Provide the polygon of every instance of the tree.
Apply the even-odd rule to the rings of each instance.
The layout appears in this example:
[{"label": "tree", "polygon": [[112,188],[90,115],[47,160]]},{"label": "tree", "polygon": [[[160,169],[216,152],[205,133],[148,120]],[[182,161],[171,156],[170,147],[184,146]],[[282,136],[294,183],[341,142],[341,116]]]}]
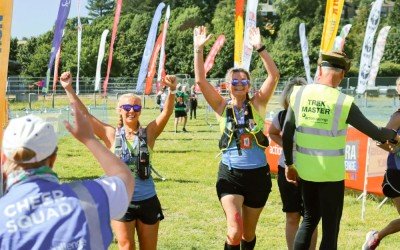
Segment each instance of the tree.
[{"label": "tree", "polygon": [[98,17],[102,17],[109,14],[113,13],[115,2],[114,0],[88,0],[88,4],[86,6],[87,10],[88,8],[89,14],[87,15],[93,19]]}]

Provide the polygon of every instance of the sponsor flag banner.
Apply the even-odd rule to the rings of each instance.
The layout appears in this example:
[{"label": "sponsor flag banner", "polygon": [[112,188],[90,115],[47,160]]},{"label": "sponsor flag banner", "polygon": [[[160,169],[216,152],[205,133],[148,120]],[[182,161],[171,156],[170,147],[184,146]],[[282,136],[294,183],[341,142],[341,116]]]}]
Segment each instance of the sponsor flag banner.
[{"label": "sponsor flag banner", "polygon": [[158,55],[161,48],[161,44],[163,35],[163,32],[161,32],[158,37],[155,44],[151,58],[149,64],[148,73],[146,78],[145,93],[147,95],[151,94],[153,80],[156,72],[156,68],[157,60]]},{"label": "sponsor flag banner", "polygon": [[241,67],[242,65],[241,58],[242,60],[243,40],[243,28],[244,30],[243,23],[243,14],[244,10],[245,0],[236,0],[235,15],[235,29],[234,40],[234,67]]},{"label": "sponsor flag banner", "polygon": [[205,72],[206,75],[212,67],[213,67],[216,55],[217,55],[223,46],[225,41],[225,37],[224,35],[220,35],[214,43],[206,59],[204,64]]},{"label": "sponsor flag banner", "polygon": [[97,63],[96,69],[95,82],[95,91],[99,91],[100,89],[101,71],[101,67],[105,52],[105,47],[107,35],[108,35],[109,31],[110,30],[106,29],[102,32],[101,39],[99,47]]},{"label": "sponsor flag banner", "polygon": [[374,36],[377,30],[380,20],[381,7],[384,0],[378,0],[374,2],[369,16],[364,39],[359,67],[359,74],[357,87],[356,91],[358,94],[362,94],[365,92],[370,73],[372,59],[373,53],[373,46]]},{"label": "sponsor flag banner", "polygon": [[54,37],[52,42],[52,46],[51,50],[50,57],[48,64],[48,68],[46,76],[46,83],[42,90],[42,91],[46,93],[48,92],[49,82],[49,78],[51,70],[53,67],[54,61],[58,50],[61,44],[62,39],[63,35],[63,31],[69,14],[71,4],[71,0],[61,0],[60,3],[54,31]]},{"label": "sponsor flag banner", "polygon": [[80,0],[78,0],[77,4],[78,8],[77,19],[78,24],[77,25],[77,65],[76,84],[76,94],[79,95],[80,89],[79,83],[80,71],[80,60],[81,50],[82,32],[82,26],[80,18]]},{"label": "sponsor flag banner", "polygon": [[310,66],[308,52],[308,44],[306,36],[305,25],[306,24],[302,23],[299,26],[299,30],[300,42],[302,53],[303,60],[306,76],[307,81],[309,84],[313,82],[310,72]]},{"label": "sponsor flag banner", "polygon": [[107,92],[107,88],[112,64],[113,52],[113,48],[116,37],[116,35],[118,27],[122,5],[122,0],[117,0],[115,13],[114,18],[112,33],[111,41],[109,49],[109,55],[108,60],[107,71],[104,82],[103,83],[103,95],[106,96]]},{"label": "sponsor flag banner", "polygon": [[[7,83],[8,67],[10,47],[11,31],[11,25],[13,9],[13,0],[1,0],[0,3],[0,66],[1,64],[0,71],[0,148],[2,141],[3,131],[8,121],[8,112],[6,93]],[[0,198],[3,194],[3,175],[1,166],[5,160],[5,156],[1,153],[0,172]]]},{"label": "sponsor flag banner", "polygon": [[345,42],[345,40],[350,30],[352,25],[350,24],[348,24],[342,27],[340,35],[335,38],[334,47],[333,45],[333,50],[338,51],[343,51]]},{"label": "sponsor flag banner", "polygon": [[143,86],[148,70],[148,66],[153,49],[157,34],[158,25],[162,15],[162,11],[165,6],[165,4],[161,2],[157,7],[150,28],[145,47],[143,54],[140,68],[136,87],[136,92],[139,92],[138,93],[143,91]]},{"label": "sponsor flag banner", "polygon": [[342,11],[344,3],[344,0],[327,0],[325,12],[325,14],[323,30],[321,41],[321,46],[320,51],[325,52],[332,50],[336,36],[340,21]]},{"label": "sponsor flag banner", "polygon": [[163,33],[161,44],[160,55],[158,69],[157,75],[157,79],[158,85],[161,81],[162,77],[166,76],[165,75],[165,62],[166,58],[165,53],[165,47],[167,31],[169,23],[170,11],[170,6],[168,6],[167,9],[165,18],[164,25],[162,33]]},{"label": "sponsor flag banner", "polygon": [[386,40],[391,27],[389,26],[384,26],[380,31],[376,42],[375,45],[370,74],[367,85],[370,87],[374,87],[375,86],[375,82],[379,68],[379,65],[383,55],[386,43]]},{"label": "sponsor flag banner", "polygon": [[54,93],[56,91],[56,87],[58,80],[58,72],[60,60],[61,52],[61,47],[59,47],[59,48],[56,55],[54,67],[53,80],[53,85],[52,89]]},{"label": "sponsor flag banner", "polygon": [[243,49],[242,54],[242,68],[249,70],[253,50],[253,46],[250,44],[249,37],[249,33],[251,28],[256,27],[257,16],[257,12],[258,0],[248,0],[247,2],[246,11],[246,15],[244,33]]}]

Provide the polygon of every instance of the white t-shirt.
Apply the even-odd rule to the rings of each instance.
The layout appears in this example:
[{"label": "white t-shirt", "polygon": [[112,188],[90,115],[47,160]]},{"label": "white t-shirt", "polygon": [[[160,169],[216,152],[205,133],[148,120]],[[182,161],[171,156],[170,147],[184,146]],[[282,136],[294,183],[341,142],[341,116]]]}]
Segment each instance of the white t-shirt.
[{"label": "white t-shirt", "polygon": [[[283,128],[281,128],[279,121],[279,113],[278,113],[273,117],[272,124],[273,126],[282,132]],[[285,159],[284,155],[283,150],[282,150],[278,163],[279,166],[284,167],[285,167]],[[295,162],[295,159],[296,145],[294,140],[293,149],[293,162]],[[295,141],[295,138],[294,139]]]},{"label": "white t-shirt", "polygon": [[123,217],[127,210],[130,203],[130,197],[128,197],[127,191],[124,183],[122,179],[116,176],[107,177],[94,180],[100,184],[103,188],[108,198],[110,215],[110,219],[119,219]]}]

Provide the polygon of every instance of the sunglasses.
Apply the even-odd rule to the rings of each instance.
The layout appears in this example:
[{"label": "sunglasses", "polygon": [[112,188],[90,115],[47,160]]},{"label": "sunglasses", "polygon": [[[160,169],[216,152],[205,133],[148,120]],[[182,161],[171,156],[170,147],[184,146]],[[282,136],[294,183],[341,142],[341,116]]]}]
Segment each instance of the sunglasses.
[{"label": "sunglasses", "polygon": [[246,86],[250,84],[250,80],[246,79],[241,80],[235,79],[234,78],[231,82],[232,87],[233,86],[237,86],[240,82],[242,85],[242,86]]},{"label": "sunglasses", "polygon": [[142,106],[140,105],[136,105],[124,104],[119,107],[121,108],[127,112],[131,111],[133,109],[134,112],[140,112],[142,108]]}]

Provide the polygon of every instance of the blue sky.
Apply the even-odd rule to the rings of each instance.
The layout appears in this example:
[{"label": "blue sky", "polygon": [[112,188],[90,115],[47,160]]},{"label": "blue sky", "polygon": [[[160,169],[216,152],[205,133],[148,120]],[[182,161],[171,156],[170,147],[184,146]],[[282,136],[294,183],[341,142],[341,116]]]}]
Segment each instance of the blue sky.
[{"label": "blue sky", "polygon": [[[40,35],[52,29],[56,21],[60,0],[14,0],[13,9],[13,13],[11,33],[11,37],[16,37],[20,39],[23,37],[27,37],[27,38]],[[72,2],[68,19],[69,18],[76,17],[78,12],[78,0],[71,0]],[[87,5],[87,0],[80,0],[80,8],[81,16],[87,16],[88,12],[85,6]]]}]

